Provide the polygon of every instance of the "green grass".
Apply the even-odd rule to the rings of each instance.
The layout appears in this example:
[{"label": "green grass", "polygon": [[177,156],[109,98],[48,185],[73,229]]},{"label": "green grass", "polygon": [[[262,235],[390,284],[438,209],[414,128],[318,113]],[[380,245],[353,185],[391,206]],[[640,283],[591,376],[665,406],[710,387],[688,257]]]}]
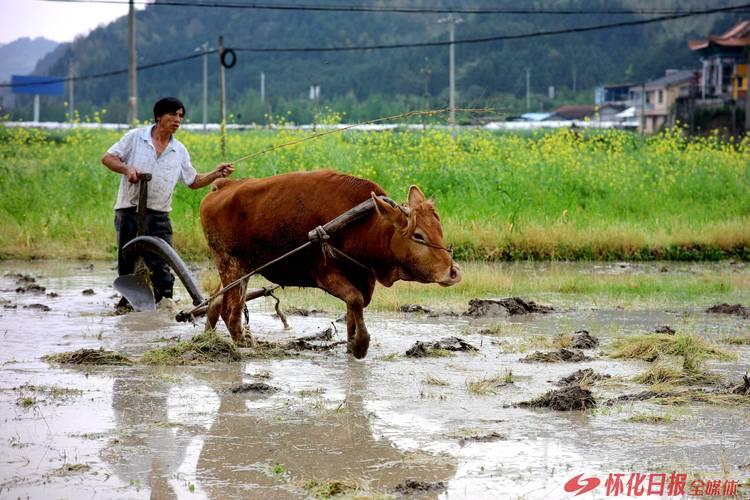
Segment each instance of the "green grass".
[{"label": "green grass", "polygon": [[669,415],[645,414],[637,414],[639,415],[634,415],[626,419],[627,422],[637,423],[656,424],[666,424],[673,423],[675,419],[673,416]]},{"label": "green grass", "polygon": [[[397,311],[402,304],[422,304],[437,310],[449,310],[459,313],[466,311],[470,300],[479,297],[499,297],[518,296],[556,307],[580,307],[583,302],[599,307],[620,306],[627,308],[644,309],[681,305],[692,306],[699,304],[705,307],[721,302],[734,303],[750,303],[750,281],[745,273],[737,273],[727,266],[709,266],[694,272],[659,272],[658,267],[627,275],[592,273],[590,264],[549,263],[543,272],[524,263],[505,264],[474,262],[462,262],[463,280],[451,288],[408,282],[398,282],[389,288],[378,286],[368,310]],[[325,310],[331,313],[340,313],[345,310],[342,302],[320,291],[295,288],[286,288],[277,292],[283,306]],[[566,335],[556,338],[533,336],[511,324],[490,323],[481,328],[482,334],[498,336],[522,336],[526,348],[547,348],[564,346]],[[251,282],[250,287],[265,286],[267,282],[260,278]],[[575,290],[565,285],[575,283]]]},{"label": "green grass", "polygon": [[230,338],[222,336],[212,330],[194,336],[191,340],[181,342],[161,348],[147,351],[142,356],[142,363],[157,365],[174,365],[209,362],[213,361],[226,362],[239,361],[241,356],[235,345]]},{"label": "green grass", "polygon": [[[734,359],[735,355],[694,335],[686,334],[669,335],[663,334],[648,334],[646,335],[638,335],[617,339],[613,344],[609,357],[624,359],[640,359],[646,361],[655,361],[661,359],[665,355],[682,357],[682,368],[687,374],[700,372],[703,360],[710,358],[724,360]],[[675,370],[666,366],[662,366],[642,380],[646,383],[658,383],[667,380],[671,381],[679,376]]]},{"label": "green grass", "polygon": [[[510,259],[715,259],[725,257],[750,258],[750,205],[750,139],[733,146],[715,137],[687,140],[678,132],[669,132],[646,139],[619,130],[571,134],[568,130],[528,134],[465,132],[454,142],[446,131],[429,130],[425,132],[345,132],[268,153],[238,164],[235,177],[261,177],[286,172],[329,167],[376,181],[396,200],[403,200],[410,184],[417,184],[428,194],[435,194],[449,242],[454,243],[459,259],[505,260]],[[123,132],[81,129],[58,132],[0,127],[0,258],[64,257],[79,258],[113,258],[115,245],[112,209],[119,178],[98,162],[103,153]],[[199,202],[208,190],[177,189],[174,202],[175,247],[185,258],[203,258],[208,255],[198,216]],[[229,160],[304,136],[303,132],[281,131],[236,132],[228,135],[226,160]],[[199,171],[206,171],[220,161],[218,135],[179,131],[178,138],[186,144]],[[572,281],[560,285],[572,292],[582,285]]]}]

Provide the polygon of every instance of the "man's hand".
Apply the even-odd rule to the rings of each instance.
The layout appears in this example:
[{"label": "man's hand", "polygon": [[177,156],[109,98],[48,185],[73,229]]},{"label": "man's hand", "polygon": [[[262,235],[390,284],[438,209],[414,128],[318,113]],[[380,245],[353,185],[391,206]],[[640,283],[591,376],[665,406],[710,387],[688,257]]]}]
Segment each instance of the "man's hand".
[{"label": "man's hand", "polygon": [[139,182],[140,178],[140,172],[136,169],[135,168],[130,166],[126,166],[126,170],[125,174],[129,182],[132,184]]},{"label": "man's hand", "polygon": [[230,163],[221,163],[215,168],[214,172],[218,175],[216,176],[223,178],[227,177],[233,173],[234,169],[233,165]]}]

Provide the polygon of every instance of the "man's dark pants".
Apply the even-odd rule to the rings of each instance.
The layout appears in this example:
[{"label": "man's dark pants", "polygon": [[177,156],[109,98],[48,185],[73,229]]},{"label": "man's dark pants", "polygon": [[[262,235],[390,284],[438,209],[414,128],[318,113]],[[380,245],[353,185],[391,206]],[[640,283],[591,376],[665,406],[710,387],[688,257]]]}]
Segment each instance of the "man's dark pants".
[{"label": "man's dark pants", "polygon": [[[138,220],[136,208],[132,208],[120,209],[115,210],[115,228],[117,233],[118,255],[118,275],[132,274],[135,269],[136,257],[127,259],[123,256],[122,247],[137,236]],[[152,254],[147,253],[142,256],[150,272],[156,303],[163,298],[171,298],[173,294],[174,277],[170,271],[169,267],[164,260]],[[172,228],[168,212],[161,212],[148,209],[146,215],[146,222],[145,235],[159,237],[172,246]]]}]

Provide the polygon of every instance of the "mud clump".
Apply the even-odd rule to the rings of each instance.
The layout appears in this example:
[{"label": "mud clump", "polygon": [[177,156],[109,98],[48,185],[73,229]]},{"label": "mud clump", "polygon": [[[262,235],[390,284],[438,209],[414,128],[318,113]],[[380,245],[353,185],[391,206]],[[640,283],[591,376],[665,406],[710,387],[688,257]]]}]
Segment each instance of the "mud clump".
[{"label": "mud clump", "polygon": [[430,309],[429,309],[417,304],[404,304],[399,307],[399,312],[410,313],[419,313],[430,314],[434,312]]},{"label": "mud clump", "polygon": [[569,347],[576,349],[590,349],[595,347],[599,345],[599,341],[598,338],[591,336],[587,330],[579,330],[574,333],[572,341]]},{"label": "mud clump", "polygon": [[470,443],[484,443],[497,441],[502,440],[506,440],[507,436],[503,434],[496,432],[492,432],[484,435],[468,436],[464,437],[459,440],[458,444],[462,447]]},{"label": "mud clump", "polygon": [[344,345],[348,342],[344,340],[338,341],[333,341],[335,328],[331,327],[317,334],[293,339],[286,342],[272,342],[260,340],[255,341],[251,348],[243,352],[246,358],[282,358],[296,355],[302,351],[322,352],[329,351],[338,346]]},{"label": "mud clump", "polygon": [[660,334],[671,335],[675,335],[676,331],[672,328],[670,326],[664,325],[665,326],[660,326],[655,329],[653,333]]},{"label": "mud clump", "polygon": [[89,288],[88,289],[84,289],[81,293],[85,296],[91,296],[95,295],[95,291],[93,289]]},{"label": "mud clump", "polygon": [[472,299],[469,303],[469,308],[463,315],[476,318],[487,317],[504,317],[518,315],[523,315],[533,313],[549,313],[555,311],[552,307],[537,304],[531,300],[527,302],[520,298],[516,297],[512,297],[497,300],[495,299]]},{"label": "mud clump", "polygon": [[331,342],[333,339],[335,329],[331,327],[317,334],[304,337],[300,337],[281,345],[284,349],[298,351],[303,351],[305,350],[318,352],[330,350],[337,346],[346,344],[346,341],[337,341]]},{"label": "mud clump", "polygon": [[611,375],[605,374],[599,374],[590,368],[585,368],[587,369],[578,370],[570,375],[562,378],[555,384],[559,386],[578,385],[587,385],[604,379],[611,378]]},{"label": "mud clump", "polygon": [[747,373],[743,377],[743,384],[737,386],[731,389],[731,394],[737,394],[745,396],[750,396],[750,378]]},{"label": "mud clump", "polygon": [[557,351],[545,352],[537,351],[519,360],[526,363],[535,362],[552,363],[563,362],[579,362],[592,360],[593,358],[585,355],[580,351],[562,348]]},{"label": "mud clump", "polygon": [[50,307],[44,304],[36,303],[31,304],[22,306],[26,309],[36,310],[44,312],[48,312],[52,310],[51,309]]},{"label": "mud clump", "polygon": [[80,350],[44,356],[42,360],[49,362],[64,364],[81,365],[130,365],[134,363],[130,358],[123,354],[102,349],[80,349]]},{"label": "mud clump", "polygon": [[643,401],[656,398],[663,398],[675,396],[675,392],[653,391],[643,391],[635,394],[628,394],[607,400],[604,404],[606,406],[610,406],[621,403]]},{"label": "mud clump", "polygon": [[723,303],[711,307],[706,310],[707,313],[722,314],[734,315],[739,316],[746,319],[750,319],[750,309],[739,304],[729,305],[731,304]]},{"label": "mud clump", "polygon": [[287,315],[291,315],[307,317],[314,315],[320,314],[324,314],[325,311],[314,309],[306,309],[298,307],[291,307],[283,309]]},{"label": "mud clump", "polygon": [[437,492],[446,490],[446,485],[444,481],[433,482],[429,482],[412,479],[408,479],[394,487],[394,492],[405,496],[414,494],[418,494],[428,492]]},{"label": "mud clump", "polygon": [[433,342],[426,342],[418,341],[404,353],[408,357],[418,358],[425,357],[437,357],[445,355],[446,353],[459,352],[478,352],[477,348],[460,338],[456,337],[447,337]]},{"label": "mud clump", "polygon": [[596,407],[596,402],[591,391],[578,385],[573,385],[557,390],[552,390],[539,397],[529,401],[520,403],[519,406],[523,407],[542,408],[548,408],[560,411],[564,411],[583,410]]},{"label": "mud clump", "polygon": [[246,393],[251,392],[258,393],[262,393],[266,394],[278,391],[279,389],[268,384],[261,382],[256,382],[252,383],[244,383],[234,387],[229,390],[234,394],[241,393]]},{"label": "mud clump", "polygon": [[16,284],[19,285],[27,284],[36,282],[36,279],[30,275],[20,273],[16,273],[8,272],[3,276],[12,279],[16,279]]},{"label": "mud clump", "polygon": [[46,288],[37,284],[33,283],[26,286],[21,286],[15,289],[15,293],[28,293],[41,294],[45,292]]}]

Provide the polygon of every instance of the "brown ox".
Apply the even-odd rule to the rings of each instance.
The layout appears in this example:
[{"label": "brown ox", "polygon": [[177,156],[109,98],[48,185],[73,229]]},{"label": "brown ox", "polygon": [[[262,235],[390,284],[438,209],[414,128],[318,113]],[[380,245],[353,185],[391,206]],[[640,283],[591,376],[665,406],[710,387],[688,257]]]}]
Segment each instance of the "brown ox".
[{"label": "brown ox", "polygon": [[[331,236],[329,242],[364,267],[344,258],[334,258],[323,253],[319,245],[314,245],[265,270],[262,275],[270,281],[283,286],[317,287],[346,302],[348,351],[357,358],[366,356],[370,338],[363,319],[363,310],[370,302],[377,281],[389,288],[397,279],[450,286],[460,281],[461,273],[444,244],[441,224],[433,203],[414,185],[408,191],[408,208],[396,208],[375,196],[386,194],[373,182],[328,170],[310,172],[290,173],[262,179],[219,180],[201,203],[200,212],[205,235],[213,253],[222,283],[226,285],[262,265],[305,243],[311,230],[324,224],[372,196],[376,210]],[[235,288],[227,292],[221,301],[212,303],[208,310],[207,328],[215,327],[220,314],[236,343],[242,339],[243,290]]]}]

